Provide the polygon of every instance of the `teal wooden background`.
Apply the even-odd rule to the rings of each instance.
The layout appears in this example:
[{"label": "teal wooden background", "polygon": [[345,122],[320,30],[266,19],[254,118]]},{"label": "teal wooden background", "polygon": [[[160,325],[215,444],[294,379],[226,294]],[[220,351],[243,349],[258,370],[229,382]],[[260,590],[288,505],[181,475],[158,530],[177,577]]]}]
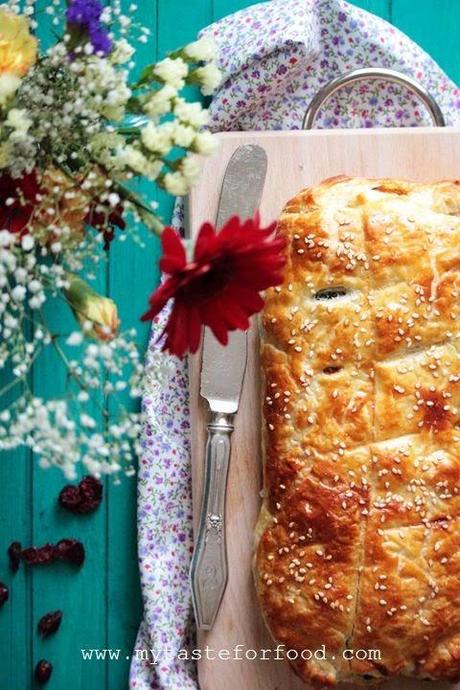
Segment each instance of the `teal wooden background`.
[{"label": "teal wooden background", "polygon": [[[130,652],[132,648],[141,614],[141,603],[138,580],[136,546],[135,479],[124,479],[119,487],[106,482],[106,499],[96,515],[80,518],[65,514],[56,507],[56,496],[65,482],[59,472],[40,470],[27,451],[0,458],[0,580],[7,582],[11,590],[10,600],[0,613],[0,690],[28,690],[33,687],[32,670],[37,660],[45,656],[54,663],[55,671],[48,687],[58,690],[126,690]],[[356,4],[387,19],[407,33],[433,55],[454,80],[460,81],[460,1],[450,0],[357,0]],[[142,7],[142,22],[152,29],[152,45],[142,49],[139,59],[141,65],[194,38],[200,28],[225,15],[252,4],[250,0],[138,0]],[[139,326],[139,342],[145,344],[148,329],[139,325],[138,316],[143,310],[147,294],[158,278],[157,264],[158,244],[150,239],[145,250],[139,250],[133,243],[114,244],[109,263],[98,275],[98,286],[107,290],[119,303],[123,324]],[[13,577],[8,571],[5,549],[13,539],[28,544],[53,541],[72,535],[83,540],[87,548],[87,563],[77,572],[65,567],[37,568],[28,572],[23,568]],[[34,370],[33,385],[36,392],[49,393],[57,389],[56,363],[51,356]],[[42,642],[34,631],[41,615],[58,607],[64,611],[63,623],[58,635]],[[119,661],[81,661],[81,648],[110,648],[123,650]],[[166,219],[171,211],[171,200],[159,196],[161,212]],[[65,314],[59,312],[52,318],[70,330],[74,326]],[[40,23],[40,32],[46,42],[50,37],[50,30],[43,18]]]}]

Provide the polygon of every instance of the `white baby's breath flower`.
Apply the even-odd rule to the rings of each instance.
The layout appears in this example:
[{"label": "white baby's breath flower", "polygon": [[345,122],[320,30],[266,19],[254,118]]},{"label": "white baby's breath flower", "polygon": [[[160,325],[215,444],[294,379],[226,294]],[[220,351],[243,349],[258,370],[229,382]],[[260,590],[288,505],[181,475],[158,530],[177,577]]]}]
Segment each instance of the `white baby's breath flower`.
[{"label": "white baby's breath flower", "polygon": [[33,249],[35,244],[34,238],[31,235],[27,234],[28,235],[24,235],[21,241],[21,245],[23,250],[25,251],[29,251]]},{"label": "white baby's breath flower", "polygon": [[135,52],[134,48],[130,45],[126,39],[122,38],[114,44],[114,47],[110,56],[110,60],[115,64],[123,64],[129,61]]},{"label": "white baby's breath flower", "polygon": [[42,285],[39,280],[35,279],[33,279],[28,283],[28,288],[31,293],[36,293],[42,290]]},{"label": "white baby's breath flower", "polygon": [[[5,229],[0,229],[0,247],[5,247],[3,248],[10,246],[14,241],[14,235],[7,230]],[[3,257],[5,261],[7,258],[8,253],[6,253],[4,257]]]},{"label": "white baby's breath flower", "polygon": [[177,89],[169,84],[165,84],[162,88],[155,92],[144,105],[144,111],[152,117],[158,117],[171,111],[172,99],[174,99],[177,95]]},{"label": "white baby's breath flower", "polygon": [[150,122],[141,130],[141,141],[148,150],[163,156],[168,154],[172,148],[173,142],[172,138],[175,130],[175,125],[170,122],[157,126],[152,122]]},{"label": "white baby's breath flower", "polygon": [[32,122],[27,115],[26,109],[12,108],[8,113],[5,124],[13,129],[18,133],[24,134],[28,131],[32,124]]},{"label": "white baby's breath flower", "polygon": [[96,423],[93,418],[91,418],[88,414],[84,413],[80,415],[80,421],[82,425],[83,426],[87,428],[94,428],[96,427]]},{"label": "white baby's breath flower", "polygon": [[26,295],[26,289],[23,285],[18,285],[13,288],[12,293],[13,298],[16,302],[20,302],[24,300]]},{"label": "white baby's breath flower", "polygon": [[181,98],[182,99],[177,98],[175,102],[174,109],[174,113],[181,121],[185,122],[198,129],[204,126],[208,123],[209,117],[208,111],[202,107],[200,103],[190,103]]},{"label": "white baby's breath flower", "polygon": [[180,165],[180,170],[183,175],[186,179],[189,184],[195,181],[199,175],[201,170],[201,167],[199,162],[195,156],[190,156],[190,155],[183,158]]},{"label": "white baby's breath flower", "polygon": [[42,294],[38,295],[35,295],[31,298],[30,298],[28,303],[31,309],[38,309],[43,305],[46,300],[46,297]]},{"label": "white baby's breath flower", "polygon": [[131,95],[131,91],[128,85],[128,71],[118,69],[106,58],[94,55],[81,61],[73,61],[71,68],[78,73],[85,99],[90,104],[104,116],[110,119],[118,120],[123,117],[126,104]]},{"label": "white baby's breath flower", "polygon": [[76,346],[81,344],[83,341],[83,335],[80,331],[76,331],[72,333],[71,333],[67,339],[66,341],[68,345],[72,346]]},{"label": "white baby's breath flower", "polygon": [[184,175],[179,171],[174,172],[165,174],[164,179],[164,185],[167,192],[174,196],[182,196],[188,193],[189,186],[188,181]]},{"label": "white baby's breath flower", "polygon": [[154,74],[164,81],[165,83],[170,85],[177,89],[181,89],[185,84],[185,78],[188,73],[188,67],[186,62],[181,58],[171,58],[167,57],[155,65],[154,70]]},{"label": "white baby's breath flower", "polygon": [[211,63],[199,68],[194,71],[194,75],[197,77],[201,85],[201,92],[205,95],[211,95],[220,84],[222,76],[220,71],[215,64]]},{"label": "white baby's breath flower", "polygon": [[196,61],[210,61],[216,58],[216,47],[214,41],[208,37],[203,37],[185,46],[184,51],[187,56]]},{"label": "white baby's breath flower", "polygon": [[215,152],[218,146],[218,140],[210,131],[204,131],[197,134],[196,135],[193,142],[192,148],[196,153],[204,155],[210,155]]},{"label": "white baby's breath flower", "polygon": [[5,105],[6,101],[15,93],[19,86],[21,79],[17,76],[10,73],[0,74],[0,106]]}]

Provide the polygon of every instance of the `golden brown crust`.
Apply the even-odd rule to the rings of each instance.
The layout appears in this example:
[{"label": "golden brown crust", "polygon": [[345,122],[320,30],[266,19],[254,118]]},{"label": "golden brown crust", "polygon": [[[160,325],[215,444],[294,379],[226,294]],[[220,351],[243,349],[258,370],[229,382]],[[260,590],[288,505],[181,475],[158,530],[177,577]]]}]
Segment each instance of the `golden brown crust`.
[{"label": "golden brown crust", "polygon": [[[460,186],[455,181],[424,185],[396,180],[351,179],[342,176],[302,191],[286,205],[277,228],[287,241],[287,260],[284,285],[267,292],[263,323],[265,497],[257,529],[255,568],[256,586],[264,617],[274,639],[292,651],[315,650],[325,644],[327,659],[298,659],[291,663],[302,679],[316,687],[334,686],[341,681],[358,682],[400,675],[447,680],[460,680],[460,279]],[[380,650],[380,658],[348,659],[357,649]]]}]

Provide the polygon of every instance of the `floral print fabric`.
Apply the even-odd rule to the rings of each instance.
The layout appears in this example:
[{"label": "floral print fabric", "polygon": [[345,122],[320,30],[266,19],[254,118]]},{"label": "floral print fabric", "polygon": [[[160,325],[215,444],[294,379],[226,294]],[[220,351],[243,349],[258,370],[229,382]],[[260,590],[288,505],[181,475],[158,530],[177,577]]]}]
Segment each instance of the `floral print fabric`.
[{"label": "floral print fabric", "polygon": [[[213,35],[218,47],[220,68],[224,71],[224,80],[211,104],[211,127],[215,130],[251,130],[299,129],[307,106],[320,87],[332,78],[357,67],[375,66],[395,69],[415,78],[436,98],[449,125],[460,125],[460,92],[428,55],[399,31],[384,21],[341,0],[275,0],[256,5],[229,16],[204,30],[203,34]],[[154,321],[147,356],[149,389],[142,402],[147,415],[138,480],[138,526],[139,560],[144,603],[144,616],[135,649],[150,652],[146,661],[133,656],[130,678],[130,689],[197,690],[196,668],[192,662],[177,660],[177,653],[194,643],[188,573],[192,548],[192,509],[191,500],[189,402],[186,364],[162,354],[157,341],[168,314],[164,313]],[[423,106],[406,88],[380,81],[368,81],[343,90],[328,101],[319,114],[315,127],[334,128],[430,125],[431,121]],[[175,210],[174,225],[182,227],[182,207],[179,203]],[[150,649],[161,657],[155,664]]]}]

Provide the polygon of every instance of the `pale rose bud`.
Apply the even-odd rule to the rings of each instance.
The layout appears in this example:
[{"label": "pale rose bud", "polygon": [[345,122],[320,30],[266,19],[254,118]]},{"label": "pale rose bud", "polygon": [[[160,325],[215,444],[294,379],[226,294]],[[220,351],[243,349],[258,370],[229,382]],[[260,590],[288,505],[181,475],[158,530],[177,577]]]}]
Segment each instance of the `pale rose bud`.
[{"label": "pale rose bud", "polygon": [[[120,323],[115,303],[109,298],[100,295],[91,288],[87,283],[77,276],[70,273],[66,276],[69,286],[65,291],[65,295],[73,311],[76,318],[85,334],[100,340],[111,340],[116,336]],[[90,325],[89,329],[85,326],[89,323]]]}]

